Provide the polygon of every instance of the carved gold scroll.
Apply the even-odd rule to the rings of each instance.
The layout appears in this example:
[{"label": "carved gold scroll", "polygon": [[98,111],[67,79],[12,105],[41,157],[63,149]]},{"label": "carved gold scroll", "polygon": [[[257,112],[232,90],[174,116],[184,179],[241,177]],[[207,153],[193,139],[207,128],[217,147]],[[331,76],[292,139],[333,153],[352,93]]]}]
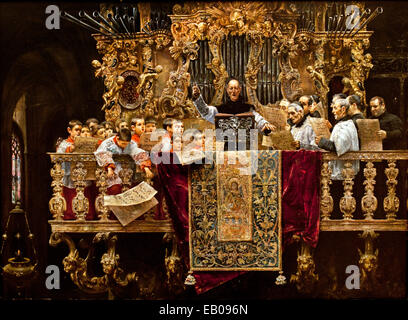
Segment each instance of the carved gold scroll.
[{"label": "carved gold scroll", "polygon": [[[103,108],[107,120],[114,121],[122,116],[128,120],[135,116],[153,116],[160,120],[169,117],[184,119],[200,117],[187,93],[192,80],[189,71],[191,61],[198,59],[199,40],[208,42],[209,52],[201,66],[210,70],[214,74],[210,92],[214,92],[208,103],[214,106],[222,103],[227,78],[234,75],[228,73],[229,65],[236,63],[236,59],[232,57],[226,59],[221,52],[222,46],[230,37],[242,36],[249,45],[249,52],[243,77],[248,100],[259,110],[262,105],[258,97],[260,72],[265,62],[266,55],[271,56],[278,60],[280,72],[278,78],[270,81],[279,82],[282,96],[290,100],[298,99],[302,94],[318,94],[321,98],[323,106],[323,117],[327,118],[327,97],[330,81],[333,77],[341,76],[346,94],[359,94],[365,100],[364,82],[372,66],[372,56],[364,51],[369,48],[369,38],[373,32],[363,30],[354,36],[346,35],[332,37],[325,29],[325,15],[328,5],[313,3],[310,9],[315,11],[314,28],[308,29],[298,27],[298,22],[302,12],[301,5],[296,3],[282,2],[222,1],[224,2],[187,2],[173,7],[171,30],[157,30],[149,34],[138,32],[128,39],[110,39],[100,34],[94,36],[97,42],[97,49],[103,56],[101,61],[95,60],[91,63],[95,69],[95,76],[103,79],[106,91],[103,95]],[[142,24],[147,22],[150,14],[150,5],[138,4]],[[263,98],[265,105],[276,101],[267,101]],[[267,54],[263,53],[267,44]],[[235,55],[243,54],[238,50]]]}]

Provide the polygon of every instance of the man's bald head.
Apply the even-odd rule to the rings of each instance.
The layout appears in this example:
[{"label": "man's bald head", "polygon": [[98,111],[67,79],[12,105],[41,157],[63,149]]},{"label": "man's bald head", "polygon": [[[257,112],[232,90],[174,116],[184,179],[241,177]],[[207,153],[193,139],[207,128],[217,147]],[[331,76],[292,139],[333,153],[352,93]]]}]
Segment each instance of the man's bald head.
[{"label": "man's bald head", "polygon": [[238,100],[240,95],[241,89],[241,87],[239,81],[235,79],[233,79],[228,82],[226,90],[230,100],[234,102]]}]

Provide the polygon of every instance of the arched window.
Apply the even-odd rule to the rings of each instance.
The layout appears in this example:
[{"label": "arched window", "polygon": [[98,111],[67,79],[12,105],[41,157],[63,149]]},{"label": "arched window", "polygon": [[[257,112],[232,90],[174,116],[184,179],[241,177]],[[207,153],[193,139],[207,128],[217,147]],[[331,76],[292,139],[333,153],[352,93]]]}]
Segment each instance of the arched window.
[{"label": "arched window", "polygon": [[23,189],[22,185],[23,179],[23,144],[21,136],[16,125],[14,125],[12,134],[11,143],[11,148],[12,182],[11,194],[12,198],[12,203],[15,204],[18,202],[22,202],[22,195]]}]

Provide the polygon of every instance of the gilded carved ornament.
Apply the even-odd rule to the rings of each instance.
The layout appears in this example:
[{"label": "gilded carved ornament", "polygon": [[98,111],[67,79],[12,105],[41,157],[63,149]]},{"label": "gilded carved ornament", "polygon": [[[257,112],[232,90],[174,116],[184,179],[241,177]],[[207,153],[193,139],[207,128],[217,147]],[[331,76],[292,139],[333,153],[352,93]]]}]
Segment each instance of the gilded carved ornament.
[{"label": "gilded carved ornament", "polygon": [[365,248],[363,253],[358,247],[357,249],[360,257],[358,262],[359,264],[361,275],[360,283],[363,290],[368,291],[372,291],[379,287],[379,280],[377,272],[378,266],[378,257],[379,251],[377,248],[374,252],[374,240],[380,235],[372,230],[367,230],[358,235],[360,238],[364,239],[364,244]]},{"label": "gilded carved ornament", "polygon": [[343,92],[350,94],[357,94],[361,96],[364,104],[366,104],[364,81],[368,78],[369,72],[373,66],[371,53],[364,54],[364,52],[369,46],[369,34],[365,34],[358,38],[345,38],[333,40],[324,36],[318,40],[318,44],[314,54],[315,58],[314,63],[306,68],[314,82],[316,90],[321,97],[325,100],[329,90],[329,82],[335,76],[343,76],[342,82],[344,86]]},{"label": "gilded carved ornament", "polygon": [[[119,118],[125,109],[135,110],[138,115],[147,116],[151,116],[157,113],[157,99],[154,98],[154,85],[163,69],[161,65],[154,65],[153,60],[154,52],[158,50],[164,50],[171,44],[171,35],[166,31],[160,30],[148,37],[139,33],[135,39],[119,40],[118,39],[109,41],[104,38],[95,36],[97,43],[98,52],[103,55],[102,59],[102,63],[97,60],[92,60],[92,65],[95,69],[95,77],[101,77],[104,81],[106,91],[103,95],[104,104],[101,109],[105,111],[105,116],[106,120],[114,122]],[[128,84],[126,82],[128,76],[132,76],[132,83]],[[127,96],[133,101],[127,103]]]},{"label": "gilded carved ornament", "polygon": [[[247,39],[251,44],[249,58],[245,75],[247,91],[250,101],[257,109],[260,104],[256,96],[257,78],[262,62],[258,60],[266,37],[274,38],[273,55],[279,57],[279,61],[282,71],[280,77],[284,97],[291,99],[302,94],[299,71],[292,66],[291,59],[297,56],[298,48],[294,38],[297,30],[296,23],[297,16],[294,6],[289,6],[283,2],[274,3],[250,2],[217,2],[215,3],[207,3],[205,7],[198,3],[194,6],[187,2],[184,6],[176,5],[173,9],[172,24],[172,31],[174,38],[173,47],[181,47],[179,41],[195,43],[199,40],[207,39],[213,57],[207,68],[211,69],[215,76],[213,81],[215,93],[210,104],[216,105],[221,103],[224,93],[225,83],[229,76],[221,54],[221,45],[228,35],[246,35]],[[308,42],[310,41],[308,36],[297,38],[301,44],[301,51],[309,48]],[[180,58],[174,49],[173,58]]]},{"label": "gilded carved ornament", "polygon": [[344,169],[342,170],[342,174],[344,178],[343,182],[344,190],[344,196],[340,200],[340,210],[343,214],[343,218],[346,220],[351,220],[356,209],[356,200],[353,196],[353,188],[354,182],[353,180],[356,173],[355,172],[350,161],[346,161],[344,165]]},{"label": "gilded carved ornament", "polygon": [[332,171],[327,161],[323,161],[321,169],[321,187],[320,204],[321,220],[329,220],[334,207],[332,195],[331,197],[330,193],[330,184],[332,184],[331,175]]},{"label": "gilded carved ornament", "polygon": [[81,162],[77,162],[76,167],[72,170],[71,177],[74,182],[76,190],[76,195],[72,201],[72,209],[76,216],[78,220],[83,221],[85,220],[85,216],[88,212],[89,206],[89,200],[84,196],[84,191],[86,184],[85,178],[87,174],[87,170],[84,168],[84,164]]},{"label": "gilded carved ornament", "polygon": [[312,293],[319,278],[318,274],[315,273],[315,263],[313,259],[312,253],[312,249],[309,245],[302,241],[301,240],[300,248],[297,259],[297,272],[291,275],[290,282],[296,284],[296,288],[300,291],[306,293]]},{"label": "gilded carved ornament", "polygon": [[170,72],[169,78],[163,91],[158,101],[158,107],[160,116],[164,118],[169,116],[181,119],[189,117],[197,117],[198,114],[193,105],[191,100],[187,101],[188,88],[190,85],[190,75],[188,72],[190,61],[196,59],[198,55],[198,51],[199,47],[195,38],[192,40],[182,31],[186,31],[185,26],[176,24],[173,24],[171,28],[173,33],[174,39],[172,45],[169,50],[172,58],[178,62],[177,69]]},{"label": "gilded carved ornament", "polygon": [[399,171],[398,167],[397,169],[395,160],[388,160],[388,168],[385,169],[385,173],[387,177],[387,181],[386,183],[388,191],[387,193],[387,197],[384,198],[383,203],[386,214],[387,219],[392,220],[396,218],[396,213],[398,212],[400,203],[399,199],[396,194],[396,187],[398,183],[397,178]]},{"label": "gilded carved ornament", "polygon": [[[57,233],[52,233],[49,241],[50,245],[54,247],[63,242],[66,243],[69,249],[69,254],[63,260],[64,271],[69,273],[72,281],[84,292],[94,294],[108,292],[108,290],[116,290],[127,286],[132,282],[137,282],[138,280],[136,273],[125,274],[123,270],[119,266],[119,256],[116,252],[116,247],[117,237],[108,233],[97,233],[94,237],[89,247],[88,253],[85,259],[80,256],[71,237],[64,233]],[[95,244],[104,240],[107,244],[107,252],[102,255],[101,262],[104,275],[100,276],[91,276],[88,270],[88,264],[94,257]]]},{"label": "gilded carved ornament", "polygon": [[49,202],[49,209],[53,216],[53,219],[62,220],[64,211],[66,211],[67,204],[65,199],[62,195],[63,184],[62,180],[64,176],[64,169],[62,168],[61,161],[57,161],[54,165],[50,172],[53,180],[51,184],[53,188],[53,196]]},{"label": "gilded carved ornament", "polygon": [[374,193],[374,188],[376,181],[375,182],[376,173],[376,169],[371,161],[368,161],[364,170],[364,175],[366,179],[363,183],[365,187],[365,194],[361,200],[361,206],[365,216],[365,219],[373,219],[374,214],[377,208],[378,201]]}]

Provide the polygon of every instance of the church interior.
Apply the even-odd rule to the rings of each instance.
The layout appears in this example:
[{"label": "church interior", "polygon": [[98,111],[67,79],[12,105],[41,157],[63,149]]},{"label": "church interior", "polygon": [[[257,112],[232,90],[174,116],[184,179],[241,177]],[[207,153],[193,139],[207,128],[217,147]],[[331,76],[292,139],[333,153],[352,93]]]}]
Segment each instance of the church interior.
[{"label": "church interior", "polygon": [[[1,270],[1,299],[102,300],[114,299],[155,300],[247,299],[260,300],[316,298],[321,299],[403,299],[407,297],[408,158],[408,2],[391,1],[343,2],[311,1],[278,1],[190,2],[169,1],[165,2],[58,2],[56,16],[51,20],[55,8],[46,11],[49,4],[30,2],[0,3],[2,57],[0,64],[1,129]],[[303,239],[303,233],[292,238],[290,244],[278,240],[279,266],[272,268],[214,268],[213,272],[232,274],[209,289],[194,290],[194,271],[211,273],[211,269],[189,269],[183,261],[178,230],[171,215],[157,221],[151,212],[133,221],[127,228],[108,218],[108,208],[102,204],[107,191],[105,171],[98,167],[93,154],[57,154],[56,145],[59,138],[67,139],[67,123],[76,118],[83,123],[90,118],[113,122],[124,117],[129,125],[134,117],[154,118],[161,129],[166,117],[183,121],[185,128],[208,129],[212,125],[202,119],[193,102],[193,83],[200,88],[203,99],[210,105],[219,105],[226,102],[226,82],[232,77],[241,82],[243,99],[261,113],[283,99],[294,102],[304,95],[320,96],[320,114],[334,126],[336,122],[330,107],[334,94],[358,95],[362,102],[365,117],[370,118],[370,98],[383,96],[387,111],[401,119],[402,131],[397,150],[359,151],[344,154],[341,159],[346,162],[343,181],[330,180],[329,161],[339,161],[335,152],[322,152],[315,185],[320,203],[317,224],[318,239],[312,246]],[[76,206],[75,220],[65,220],[61,165],[68,161],[75,170]],[[99,217],[92,221],[84,219],[89,204],[83,194],[87,179],[95,180],[99,202],[93,203]],[[348,280],[351,273],[347,266],[357,266],[359,273],[359,289],[349,289]],[[133,170],[124,159],[123,190],[130,190]],[[56,265],[60,275],[58,290],[49,289],[50,274]],[[360,161],[360,170],[355,176],[350,161]],[[277,221],[286,223],[283,210],[279,205]],[[198,204],[195,213],[205,206],[193,198],[188,202]],[[190,175],[191,185],[200,182],[197,175]],[[269,149],[261,145],[262,136],[259,132],[259,150],[265,152]],[[200,256],[198,252],[190,251],[190,257]],[[168,212],[175,209],[167,202]],[[249,240],[241,236],[240,244]]]}]

